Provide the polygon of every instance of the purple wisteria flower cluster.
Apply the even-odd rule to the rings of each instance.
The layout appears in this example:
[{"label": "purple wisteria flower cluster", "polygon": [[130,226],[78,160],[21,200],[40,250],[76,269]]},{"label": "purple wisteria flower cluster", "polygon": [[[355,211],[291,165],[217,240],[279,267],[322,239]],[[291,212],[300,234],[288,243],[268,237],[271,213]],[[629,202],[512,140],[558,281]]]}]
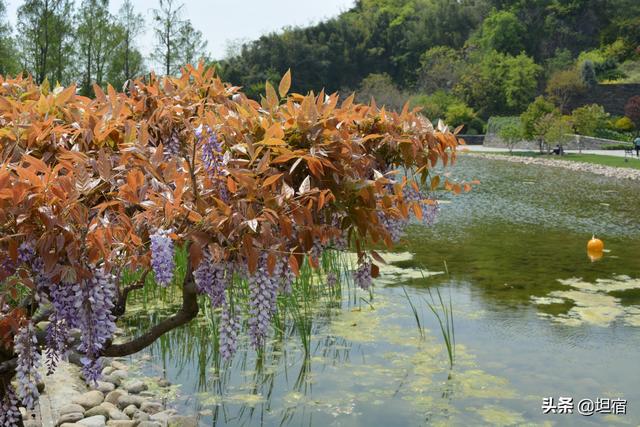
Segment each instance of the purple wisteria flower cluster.
[{"label": "purple wisteria flower cluster", "polygon": [[100,268],[95,268],[93,278],[84,281],[81,287],[82,298],[78,307],[80,313],[78,325],[82,333],[78,350],[85,355],[81,360],[83,373],[88,383],[96,383],[100,376],[102,366],[101,365],[100,356],[105,344],[113,335],[116,329],[115,318],[110,311],[114,308],[115,288],[113,277]]},{"label": "purple wisteria flower cluster", "polygon": [[249,333],[253,347],[257,349],[263,346],[272,317],[276,309],[277,293],[279,285],[279,279],[268,272],[267,257],[264,253],[260,258],[256,271],[248,277],[249,293],[249,317],[248,321]]},{"label": "purple wisteria flower cluster", "polygon": [[0,427],[12,427],[17,426],[21,416],[18,407],[18,399],[13,386],[10,384],[5,388],[3,397],[0,400]]},{"label": "purple wisteria flower cluster", "polygon": [[14,347],[17,354],[17,360],[16,375],[18,383],[17,393],[23,405],[28,409],[33,409],[39,396],[37,385],[41,380],[39,369],[41,365],[41,357],[37,347],[37,338],[35,332],[35,326],[30,322],[20,328],[14,342]]},{"label": "purple wisteria flower cluster", "polygon": [[[431,195],[427,195],[422,192],[417,190],[410,185],[405,185],[402,190],[404,201],[408,203],[418,203],[422,213],[422,217],[421,222],[425,225],[430,226],[435,222],[439,208],[436,200]],[[389,234],[392,242],[397,243],[405,233],[405,229],[409,224],[411,220],[416,218],[412,208],[410,214],[409,218],[405,218],[387,213],[379,210],[377,213],[378,220],[382,224]],[[393,193],[392,184],[389,184],[387,188],[389,193]]]},{"label": "purple wisteria flower cluster", "polygon": [[359,287],[364,290],[368,290],[372,284],[371,263],[370,259],[365,257],[359,261],[357,269],[353,273],[353,277],[355,284]]},{"label": "purple wisteria flower cluster", "polygon": [[237,350],[237,339],[240,329],[240,320],[236,313],[232,312],[230,304],[225,302],[222,311],[218,328],[219,335],[220,353],[224,360],[229,360],[233,357]]},{"label": "purple wisteria flower cluster", "polygon": [[439,208],[437,201],[431,195],[427,195],[420,191],[415,190],[411,185],[405,185],[403,189],[403,197],[405,201],[414,202],[419,203],[422,213],[422,223],[425,225],[433,225],[436,219]]},{"label": "purple wisteria flower cluster", "polygon": [[172,132],[170,137],[165,146],[165,157],[169,158],[178,156],[180,153],[181,143],[178,135],[176,132]]},{"label": "purple wisteria flower cluster", "polygon": [[225,293],[231,278],[232,270],[228,266],[226,262],[213,262],[210,255],[206,254],[193,274],[196,286],[201,294],[207,294],[211,301],[212,307],[219,307],[223,305],[225,301]]},{"label": "purple wisteria flower cluster", "polygon": [[171,230],[158,229],[154,234],[150,236],[151,244],[150,243],[151,255],[151,265],[155,275],[155,279],[158,284],[164,287],[168,286],[173,281],[175,267],[174,254],[174,243],[170,236]]},{"label": "purple wisteria flower cluster", "polygon": [[227,173],[225,167],[227,164],[227,159],[224,154],[224,149],[222,144],[217,135],[207,126],[200,125],[195,131],[195,135],[201,145],[202,154],[201,157],[204,168],[212,181],[218,190],[221,200],[229,202],[229,193],[224,178]]}]

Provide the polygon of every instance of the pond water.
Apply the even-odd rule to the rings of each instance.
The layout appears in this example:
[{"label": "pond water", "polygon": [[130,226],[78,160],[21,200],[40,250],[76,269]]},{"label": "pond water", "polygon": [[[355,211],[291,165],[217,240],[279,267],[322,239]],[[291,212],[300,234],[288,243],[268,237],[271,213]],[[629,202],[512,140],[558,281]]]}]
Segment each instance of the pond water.
[{"label": "pond water", "polygon": [[[464,157],[448,172],[452,177],[482,181],[471,193],[455,196],[439,195],[442,201],[438,222],[430,228],[411,226],[405,242],[394,253],[385,255],[390,264],[383,267],[370,302],[369,295],[345,295],[341,302],[329,301],[317,303],[312,327],[311,356],[306,363],[299,339],[272,340],[260,359],[244,341],[231,364],[220,364],[205,319],[168,334],[144,352],[140,373],[163,376],[176,385],[174,400],[183,413],[198,414],[202,425],[323,425],[348,426],[457,425],[640,425],[640,189],[638,184],[559,169]],[[452,308],[455,330],[455,359],[452,370],[438,320],[428,307],[437,290]],[[626,399],[626,416],[598,413],[588,417],[577,413],[578,400]],[[543,414],[543,397],[572,397],[576,406],[572,414]],[[584,249],[593,232],[605,241],[605,258],[592,263]],[[142,326],[159,314],[139,312],[127,320],[128,326]],[[422,339],[406,295],[415,306],[425,332]]]}]

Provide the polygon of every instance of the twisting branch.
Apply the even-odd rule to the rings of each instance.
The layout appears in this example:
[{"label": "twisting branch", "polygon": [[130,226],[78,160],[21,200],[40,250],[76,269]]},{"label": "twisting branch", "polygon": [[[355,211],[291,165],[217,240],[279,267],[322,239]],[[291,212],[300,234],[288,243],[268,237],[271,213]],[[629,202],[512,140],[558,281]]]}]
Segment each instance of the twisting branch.
[{"label": "twisting branch", "polygon": [[109,357],[119,357],[126,356],[137,353],[150,345],[161,336],[174,329],[187,323],[197,316],[199,309],[197,298],[197,290],[192,272],[191,262],[188,261],[183,287],[183,297],[182,306],[178,312],[154,326],[142,335],[128,342],[121,344],[112,344],[103,351],[102,356]]},{"label": "twisting branch", "polygon": [[128,296],[131,291],[143,288],[145,284],[147,276],[151,269],[146,269],[140,279],[134,283],[126,287],[118,292],[118,299],[113,310],[113,314],[117,317],[121,316],[125,313]]}]

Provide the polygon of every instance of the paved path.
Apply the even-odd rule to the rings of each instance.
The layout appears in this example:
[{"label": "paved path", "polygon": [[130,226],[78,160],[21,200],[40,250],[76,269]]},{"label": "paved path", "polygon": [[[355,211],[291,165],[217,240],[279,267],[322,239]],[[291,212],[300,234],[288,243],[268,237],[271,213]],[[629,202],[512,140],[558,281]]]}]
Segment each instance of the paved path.
[{"label": "paved path", "polygon": [[[505,148],[486,147],[481,145],[466,145],[457,147],[459,151],[484,152],[504,152],[509,151]],[[591,154],[612,156],[619,157],[625,157],[625,153],[624,150],[582,150],[582,154]],[[513,149],[513,152],[529,152],[533,150],[527,149]],[[565,150],[565,153],[573,153],[577,154],[580,152],[577,150]],[[634,156],[626,156],[637,160],[638,158]]]}]

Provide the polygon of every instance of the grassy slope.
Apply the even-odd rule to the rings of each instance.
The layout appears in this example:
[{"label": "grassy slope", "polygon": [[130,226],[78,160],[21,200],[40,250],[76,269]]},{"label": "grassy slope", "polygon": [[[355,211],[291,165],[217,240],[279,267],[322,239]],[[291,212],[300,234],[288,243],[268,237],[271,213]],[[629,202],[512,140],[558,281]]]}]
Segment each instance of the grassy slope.
[{"label": "grassy slope", "polygon": [[[637,157],[629,158],[592,154],[582,154],[570,153],[563,156],[549,155],[542,155],[537,152],[531,151],[529,152],[514,152],[510,154],[515,156],[538,157],[557,160],[574,161],[616,167],[630,168],[635,169],[640,169],[640,161]],[[494,154],[507,155],[510,153],[506,152],[497,152]]]}]

